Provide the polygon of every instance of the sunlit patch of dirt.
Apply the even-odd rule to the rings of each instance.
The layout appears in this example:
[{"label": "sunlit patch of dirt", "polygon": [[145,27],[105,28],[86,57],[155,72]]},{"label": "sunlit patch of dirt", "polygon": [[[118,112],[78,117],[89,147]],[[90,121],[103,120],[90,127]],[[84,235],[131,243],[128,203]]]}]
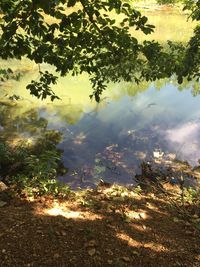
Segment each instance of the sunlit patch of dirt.
[{"label": "sunlit patch of dirt", "polygon": [[97,220],[102,219],[102,216],[98,215],[88,211],[79,211],[73,210],[61,203],[56,202],[50,207],[42,209],[44,208],[41,208],[36,210],[36,214],[39,215],[44,215],[57,216],[61,216],[68,219],[88,220]]},{"label": "sunlit patch of dirt", "polygon": [[150,242],[148,243],[146,243],[142,246],[145,248],[151,249],[152,250],[156,252],[160,252],[165,251],[165,252],[169,250],[162,245],[156,243]]},{"label": "sunlit patch of dirt", "polygon": [[125,233],[124,232],[120,232],[116,234],[116,237],[122,240],[127,242],[129,246],[136,247],[140,247],[141,245],[141,243],[135,240],[129,236]]}]

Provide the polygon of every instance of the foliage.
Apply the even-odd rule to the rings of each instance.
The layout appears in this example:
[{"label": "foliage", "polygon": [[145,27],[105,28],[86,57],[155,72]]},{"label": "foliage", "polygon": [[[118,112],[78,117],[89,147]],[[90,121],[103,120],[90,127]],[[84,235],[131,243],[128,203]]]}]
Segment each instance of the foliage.
[{"label": "foliage", "polygon": [[200,189],[196,189],[191,187],[187,188],[184,188],[183,193],[184,201],[190,204],[200,204]]},{"label": "foliage", "polygon": [[30,195],[41,195],[46,194],[61,195],[63,196],[69,193],[70,191],[69,187],[61,184],[58,180],[58,176],[61,165],[60,157],[61,153],[56,147],[56,146],[61,139],[60,133],[53,131],[46,131],[41,136],[37,137],[37,139],[33,145],[31,145],[27,142],[22,140],[16,145],[14,147],[10,145],[1,138],[0,145],[0,174],[8,184],[12,185],[20,194],[23,193]]},{"label": "foliage", "polygon": [[12,69],[8,68],[9,69],[0,69],[0,81],[3,82],[9,79],[17,80],[18,81],[20,79],[21,75],[22,74],[18,72],[16,73],[13,72]]},{"label": "foliage", "polygon": [[40,72],[41,76],[39,82],[37,81],[32,81],[27,87],[27,89],[29,89],[31,94],[34,95],[39,98],[44,99],[49,95],[52,101],[55,99],[59,99],[59,97],[55,95],[53,91],[51,90],[50,85],[52,84],[56,84],[57,77],[56,77],[47,71],[44,72],[46,73]]},{"label": "foliage", "polygon": [[[55,149],[53,150],[45,150],[40,154],[31,154],[27,156],[24,160],[25,162],[23,170],[18,172],[9,179],[10,183],[15,185],[20,192],[23,191],[29,194],[33,195],[37,195],[50,194],[57,195],[61,194],[64,195],[70,192],[69,187],[62,185],[57,179],[59,167],[60,159],[60,152]],[[30,152],[26,151],[26,155]]]},{"label": "foliage", "polygon": [[200,1],[198,0],[185,0],[185,3],[184,10],[191,10],[191,15],[189,16],[191,16],[193,20],[200,20]]},{"label": "foliage", "polygon": [[[141,68],[143,62],[138,55],[142,52],[143,46],[138,44],[137,40],[129,34],[129,27],[135,27],[136,30],[140,30],[147,34],[151,33],[154,27],[147,23],[147,18],[139,12],[135,10],[127,3],[123,3],[119,0],[115,1],[110,0],[104,1],[73,0],[73,1],[58,0],[58,1],[7,0],[0,3],[0,7],[4,15],[0,24],[2,32],[0,40],[0,57],[4,59],[13,58],[21,59],[23,55],[39,64],[44,62],[54,66],[59,73],[63,76],[70,72],[75,75],[85,72],[89,74],[96,100],[99,101],[99,95],[106,86],[105,83],[111,81],[117,82],[121,78],[129,81],[135,78],[133,73]],[[49,89],[49,85],[56,83],[56,78],[46,73],[41,73],[40,81],[33,82],[28,87],[35,96],[44,98],[53,93]],[[110,12],[124,15],[119,26],[116,20],[109,16]],[[51,18],[51,22],[47,21],[47,16]],[[134,79],[138,82],[138,76]],[[53,94],[52,101],[55,97]]]},{"label": "foliage", "polygon": [[61,196],[63,197],[67,195],[71,192],[70,188],[66,185],[62,184],[58,182],[57,177],[52,177],[48,179],[48,178],[40,176],[40,174],[33,177],[29,177],[25,175],[21,174],[19,174],[12,178],[12,183],[14,183],[16,187],[18,192],[23,193],[30,196],[34,196],[32,195],[39,196],[49,194],[56,196]]},{"label": "foliage", "polygon": [[5,163],[10,162],[12,162],[12,154],[7,145],[5,144],[7,143],[1,142],[0,143],[0,171],[1,171]]},{"label": "foliage", "polygon": [[[0,8],[3,13],[2,19],[0,23],[1,32],[0,41],[0,57],[3,59],[15,58],[20,59],[24,56],[39,64],[46,63],[55,67],[57,73],[63,76],[69,73],[76,75],[83,73],[88,73],[94,91],[91,97],[95,96],[96,101],[100,102],[100,95],[105,88],[108,82],[119,82],[120,80],[131,81],[138,83],[143,80],[153,80],[171,76],[174,72],[178,75],[180,83],[183,76],[191,78],[196,75],[198,64],[195,60],[198,59],[195,53],[197,39],[191,40],[189,49],[184,54],[185,48],[182,47],[184,57],[177,61],[177,56],[179,51],[174,50],[170,53],[163,50],[163,47],[154,41],[139,43],[137,39],[130,33],[130,28],[141,31],[145,34],[149,34],[153,32],[154,26],[148,24],[148,19],[132,7],[129,3],[119,0],[106,0],[102,1],[98,0],[94,1],[88,0],[64,0],[50,1],[46,0],[42,1],[36,0],[3,0],[0,4]],[[31,93],[43,99],[50,96],[52,101],[57,97],[49,87],[57,82],[57,77],[48,72],[40,72],[40,78],[27,86]],[[189,68],[187,63],[191,63]]]}]

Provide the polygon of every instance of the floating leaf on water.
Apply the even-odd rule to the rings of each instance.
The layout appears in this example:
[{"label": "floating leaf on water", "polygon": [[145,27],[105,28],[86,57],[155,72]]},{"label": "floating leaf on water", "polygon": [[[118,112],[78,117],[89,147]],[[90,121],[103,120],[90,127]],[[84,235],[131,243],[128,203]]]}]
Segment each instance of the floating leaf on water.
[{"label": "floating leaf on water", "polygon": [[101,172],[105,172],[106,168],[102,166],[96,166],[95,165],[94,170],[97,174],[103,173]]},{"label": "floating leaf on water", "polygon": [[172,153],[168,153],[167,155],[170,160],[174,160],[176,158],[176,154]]},{"label": "floating leaf on water", "polygon": [[158,151],[154,151],[153,154],[154,158],[162,158],[164,154],[165,153],[159,150]]},{"label": "floating leaf on water", "polygon": [[100,163],[102,161],[100,159],[96,158],[95,161],[95,163]]}]

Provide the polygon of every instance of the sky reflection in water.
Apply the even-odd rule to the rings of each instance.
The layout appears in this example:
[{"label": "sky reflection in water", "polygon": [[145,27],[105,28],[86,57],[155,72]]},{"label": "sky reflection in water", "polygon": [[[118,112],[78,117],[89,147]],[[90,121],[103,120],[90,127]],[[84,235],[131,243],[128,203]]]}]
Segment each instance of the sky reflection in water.
[{"label": "sky reflection in water", "polygon": [[[186,160],[195,165],[200,157],[200,96],[193,97],[189,90],[179,92],[172,84],[168,84],[158,92],[152,85],[145,93],[140,93],[133,97],[123,96],[117,100],[112,100],[112,98],[106,98],[98,105],[85,108],[77,105],[73,107],[73,99],[66,107],[62,106],[63,112],[70,112],[71,107],[76,118],[73,123],[73,118],[65,120],[60,115],[60,107],[54,109],[50,112],[44,109],[41,112],[41,116],[47,117],[49,122],[48,128],[63,131],[64,141],[58,146],[64,150],[63,159],[65,166],[69,168],[68,174],[61,178],[66,182],[68,182],[74,187],[83,187],[97,183],[101,177],[107,181],[128,184],[133,183],[133,176],[138,172],[141,161],[146,160],[152,160],[154,150],[159,149],[165,153],[175,153],[179,159]],[[76,116],[76,107],[80,109]]]}]

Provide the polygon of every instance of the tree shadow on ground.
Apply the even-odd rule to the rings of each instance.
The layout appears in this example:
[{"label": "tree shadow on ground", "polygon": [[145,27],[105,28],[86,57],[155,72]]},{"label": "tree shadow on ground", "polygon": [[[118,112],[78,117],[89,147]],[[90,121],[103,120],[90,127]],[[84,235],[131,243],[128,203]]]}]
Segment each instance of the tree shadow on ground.
[{"label": "tree shadow on ground", "polygon": [[112,203],[109,199],[99,198],[100,206],[92,205],[83,208],[83,203],[75,203],[72,201],[57,201],[49,199],[42,199],[36,202],[20,201],[14,201],[10,205],[0,209],[0,266],[5,267],[13,266],[17,267],[28,266],[32,267],[53,266],[57,267],[72,266],[139,266],[143,267],[168,266],[179,266],[196,267],[200,266],[200,249],[199,245],[200,233],[190,225],[186,225],[181,221],[172,220],[176,216],[176,212],[169,208],[169,205],[164,198],[152,195],[137,197],[129,201],[127,205],[122,205],[119,199],[114,199]]}]

